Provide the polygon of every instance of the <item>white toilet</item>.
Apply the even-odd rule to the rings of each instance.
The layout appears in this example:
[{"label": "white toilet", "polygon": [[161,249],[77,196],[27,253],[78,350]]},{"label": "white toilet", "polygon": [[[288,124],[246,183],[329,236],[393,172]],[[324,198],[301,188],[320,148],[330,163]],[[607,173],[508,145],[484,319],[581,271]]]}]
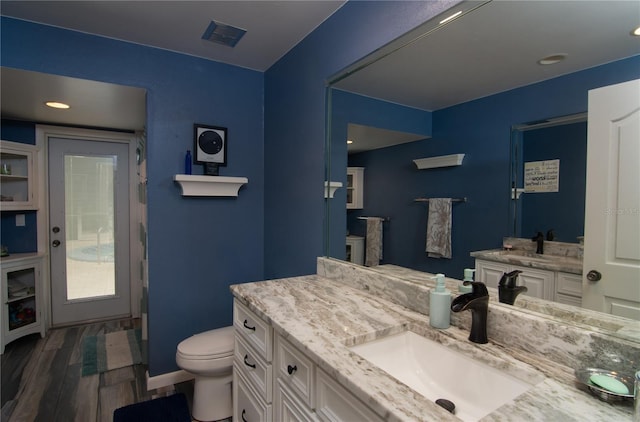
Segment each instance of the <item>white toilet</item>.
[{"label": "white toilet", "polygon": [[232,406],[232,370],[234,346],[234,327],[229,326],[197,334],[184,340],[177,345],[176,360],[177,365],[185,371],[195,375],[194,393],[192,411],[192,417],[199,421],[214,421],[231,417],[233,413]]}]

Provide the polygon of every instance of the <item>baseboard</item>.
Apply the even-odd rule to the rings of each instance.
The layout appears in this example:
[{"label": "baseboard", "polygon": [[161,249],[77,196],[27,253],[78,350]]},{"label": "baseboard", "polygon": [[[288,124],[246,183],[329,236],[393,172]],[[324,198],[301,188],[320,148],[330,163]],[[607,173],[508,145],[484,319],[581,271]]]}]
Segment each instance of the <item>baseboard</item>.
[{"label": "baseboard", "polygon": [[194,379],[194,375],[182,370],[172,372],[150,377],[148,373],[150,372],[146,371],[146,377],[147,391],[169,386]]}]

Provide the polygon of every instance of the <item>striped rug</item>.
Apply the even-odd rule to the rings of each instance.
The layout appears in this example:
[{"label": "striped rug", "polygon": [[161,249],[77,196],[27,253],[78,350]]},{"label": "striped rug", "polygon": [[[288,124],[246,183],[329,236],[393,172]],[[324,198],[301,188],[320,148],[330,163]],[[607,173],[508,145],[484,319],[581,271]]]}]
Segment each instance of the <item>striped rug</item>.
[{"label": "striped rug", "polygon": [[82,376],[86,376],[132,365],[143,362],[140,348],[141,338],[141,329],[135,329],[133,330],[123,330],[105,334],[101,334],[93,336],[88,336],[83,339],[82,350]]}]

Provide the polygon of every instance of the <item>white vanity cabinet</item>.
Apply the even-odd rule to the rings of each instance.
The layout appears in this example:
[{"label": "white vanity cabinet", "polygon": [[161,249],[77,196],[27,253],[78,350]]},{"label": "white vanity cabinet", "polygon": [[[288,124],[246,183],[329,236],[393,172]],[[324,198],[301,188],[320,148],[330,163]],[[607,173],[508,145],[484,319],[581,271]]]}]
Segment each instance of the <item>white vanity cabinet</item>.
[{"label": "white vanity cabinet", "polygon": [[272,406],[273,391],[272,362],[273,336],[272,327],[239,302],[234,300],[233,322],[235,333],[233,373],[233,397],[234,421],[269,422],[273,421]]},{"label": "white vanity cabinet", "polygon": [[566,304],[581,306],[582,286],[582,275],[526,267],[488,260],[476,259],[476,274],[477,280],[484,283],[490,287],[498,288],[498,284],[503,274],[516,270],[522,271],[518,277],[518,285],[525,285],[528,289],[526,295]]},{"label": "white vanity cabinet", "polygon": [[17,254],[2,258],[1,263],[2,285],[2,314],[0,318],[2,326],[1,331],[0,353],[4,353],[5,345],[12,341],[29,334],[38,333],[43,339],[45,335],[45,329],[42,294],[42,257],[34,253],[28,254]]},{"label": "white vanity cabinet", "polygon": [[364,167],[347,167],[347,175],[346,196],[347,194],[346,205],[347,209],[363,209],[363,194],[364,172]]},{"label": "white vanity cabinet", "polygon": [[346,237],[346,260],[355,264],[360,265],[364,265],[364,237],[350,235]]},{"label": "white vanity cabinet", "polygon": [[554,300],[554,295],[555,275],[553,271],[544,270],[490,261],[476,259],[476,274],[477,280],[482,282],[489,286],[497,289],[500,280],[504,273],[508,273],[515,270],[523,271],[518,275],[518,285],[526,286],[528,290],[525,294],[529,296],[535,297],[547,300]]},{"label": "white vanity cabinet", "polygon": [[575,306],[582,307],[582,275],[568,273],[558,272],[556,276],[556,288],[554,300],[557,302]]},{"label": "white vanity cabinet", "polygon": [[314,422],[323,421],[340,422],[363,421],[382,422],[381,418],[315,364],[311,358],[291,344],[284,336],[275,334],[271,326],[237,300],[234,300],[234,316],[235,338],[233,391],[234,421],[243,422]]}]

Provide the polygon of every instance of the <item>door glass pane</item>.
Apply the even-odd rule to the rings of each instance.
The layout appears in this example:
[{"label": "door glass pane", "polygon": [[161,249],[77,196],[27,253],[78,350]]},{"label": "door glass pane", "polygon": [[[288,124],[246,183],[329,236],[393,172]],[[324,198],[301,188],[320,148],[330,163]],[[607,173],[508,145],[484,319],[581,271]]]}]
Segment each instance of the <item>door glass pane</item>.
[{"label": "door glass pane", "polygon": [[115,156],[93,156],[65,155],[65,201],[67,296],[68,300],[93,298],[103,296],[111,296],[115,294],[114,213],[114,178],[117,161]]}]

